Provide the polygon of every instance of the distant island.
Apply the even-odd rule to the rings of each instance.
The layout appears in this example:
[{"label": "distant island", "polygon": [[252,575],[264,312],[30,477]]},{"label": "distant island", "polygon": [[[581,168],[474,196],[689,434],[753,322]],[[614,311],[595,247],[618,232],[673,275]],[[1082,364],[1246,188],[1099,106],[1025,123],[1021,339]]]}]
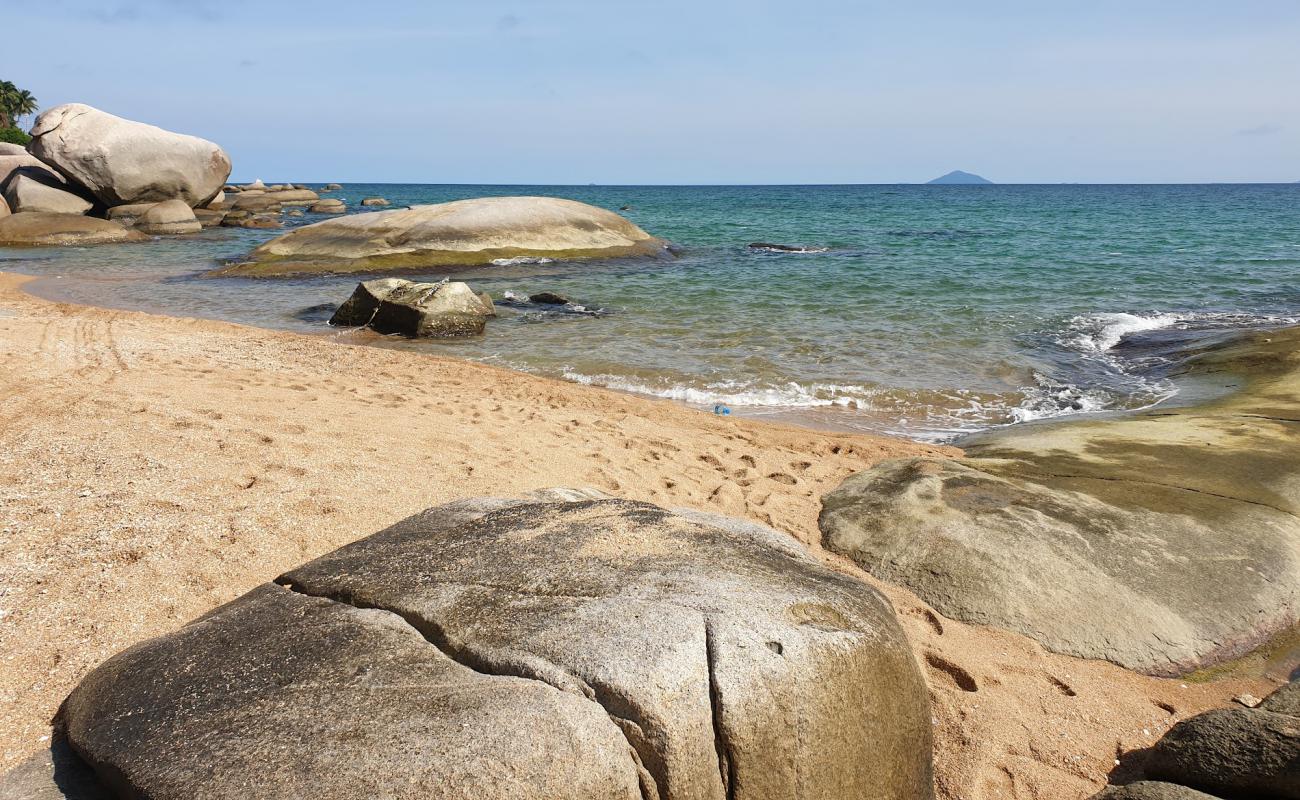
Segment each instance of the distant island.
[{"label": "distant island", "polygon": [[985,185],[992,184],[993,182],[981,176],[959,170],[955,170],[942,176],[927,182],[927,185],[934,184],[938,185],[951,184],[980,185]]}]

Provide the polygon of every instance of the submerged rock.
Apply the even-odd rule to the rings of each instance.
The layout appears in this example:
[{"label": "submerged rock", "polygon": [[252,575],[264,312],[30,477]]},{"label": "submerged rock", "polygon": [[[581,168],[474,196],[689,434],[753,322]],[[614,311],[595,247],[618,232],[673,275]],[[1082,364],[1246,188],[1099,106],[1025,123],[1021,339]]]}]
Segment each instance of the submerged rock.
[{"label": "submerged rock", "polygon": [[378,197],[368,197],[361,200],[361,205],[367,207],[382,207],[389,206],[390,202],[386,199]]},{"label": "submerged rock", "polygon": [[482,334],[487,319],[496,314],[491,299],[485,294],[476,294],[467,284],[459,282],[420,283],[399,279],[380,279],[359,284],[351,297],[341,305],[330,321],[331,326],[367,326],[379,333],[421,337],[450,337]]},{"label": "submerged rock", "polygon": [[340,191],[343,187],[339,184],[335,183],[326,184],[322,189],[321,192],[329,192]]},{"label": "submerged rock", "polygon": [[109,660],[85,678],[63,705],[68,737],[77,752],[119,791],[156,800],[310,796],[322,800],[381,796],[584,800],[807,797],[924,800],[931,797],[931,721],[925,684],[891,607],[873,588],[822,566],[783,534],[746,522],[692,512],[675,513],[647,504],[552,491],[530,499],[465,501],[432,509],[283,575],[167,636],[137,645]]},{"label": "submerged rock", "polygon": [[220,191],[230,172],[230,160],[221,148],[209,141],[121,118],[82,104],[67,104],[50,109],[39,116],[32,130],[31,152],[75,183],[85,187],[107,206],[180,199],[192,207],[205,204]]},{"label": "submerged rock", "polygon": [[533,257],[576,259],[647,255],[661,252],[663,243],[615,213],[574,201],[539,197],[496,197],[346,216],[298,228],[253,250],[248,261],[223,271],[239,274],[270,275],[310,272],[350,272],[392,268],[412,268],[445,265],[485,265],[502,258]]},{"label": "submerged rock", "polygon": [[180,200],[172,200],[154,205],[143,213],[137,220],[135,224],[136,229],[151,235],[175,235],[196,233],[203,227],[188,204]]},{"label": "submerged rock", "polygon": [[762,251],[775,252],[800,253],[819,253],[824,252],[829,248],[821,247],[812,247],[761,242],[755,242],[748,245],[750,249]]},{"label": "submerged rock", "polygon": [[552,305],[566,305],[570,302],[569,299],[556,293],[548,292],[540,292],[529,296],[529,301],[533,303]]},{"label": "submerged rock", "polygon": [[26,212],[13,214],[0,218],[0,244],[29,246],[52,245],[83,245],[147,240],[147,236],[111,221],[90,217],[66,214]]},{"label": "submerged rock", "polygon": [[1030,636],[1055,652],[1110,661],[1149,674],[1174,675],[1240,655],[1300,619],[1300,328],[1252,335],[1196,357],[1189,371],[1239,377],[1244,386],[1232,395],[1197,406],[1164,408],[1125,417],[1006,428],[967,440],[964,459],[913,458],[886,462],[853,476],[824,499],[820,523],[825,547],[850,558],[882,580],[910,588],[947,617],[1001,627]]},{"label": "submerged rock", "polygon": [[209,208],[207,209],[194,209],[193,214],[203,228],[217,227],[223,222],[226,212]]}]

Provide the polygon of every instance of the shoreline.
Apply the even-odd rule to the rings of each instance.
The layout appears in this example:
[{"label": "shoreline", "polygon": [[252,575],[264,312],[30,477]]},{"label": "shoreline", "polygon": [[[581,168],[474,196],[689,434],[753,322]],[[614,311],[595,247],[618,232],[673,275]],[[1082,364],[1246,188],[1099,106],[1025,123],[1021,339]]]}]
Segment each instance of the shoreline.
[{"label": "shoreline", "polygon": [[1144,677],[1106,663],[1053,655],[1023,636],[946,619],[908,591],[875,580],[847,560],[822,551],[817,525],[821,497],[850,474],[889,458],[922,455],[954,458],[960,451],[876,435],[831,433],[734,416],[718,417],[678,403],[577,384],[444,356],[412,353],[236,324],[49,302],[22,291],[32,277],[0,272],[0,372],[6,400],[0,410],[0,592],[0,649],[9,654],[0,684],[0,773],[42,747],[56,705],[87,671],[126,646],[173,629],[288,568],[432,505],[470,496],[504,496],[556,485],[592,486],[621,496],[729,514],[769,525],[796,538],[822,561],[883,591],[897,610],[933,693],[938,797],[977,800],[1007,796],[1085,797],[1104,783],[1117,751],[1150,745],[1174,722],[1246,692],[1263,695],[1274,681],[1241,675],[1204,683]]}]

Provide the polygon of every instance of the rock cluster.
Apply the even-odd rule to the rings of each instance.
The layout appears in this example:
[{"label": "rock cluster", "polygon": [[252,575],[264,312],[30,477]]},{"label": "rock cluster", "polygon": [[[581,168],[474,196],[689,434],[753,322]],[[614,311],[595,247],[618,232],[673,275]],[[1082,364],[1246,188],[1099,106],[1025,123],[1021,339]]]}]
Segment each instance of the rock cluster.
[{"label": "rock cluster", "polygon": [[[322,201],[318,194],[303,184],[264,185],[261,180],[245,186],[226,186],[232,164],[223,150],[211,142],[121,118],[81,104],[69,104],[48,110],[37,118],[28,148],[7,144],[0,146],[0,217],[35,213],[47,216],[7,227],[13,238],[0,238],[0,244],[19,245],[129,241],[139,238],[117,232],[127,227],[152,236],[190,235],[208,227],[280,228],[279,214],[296,207],[311,208],[313,213],[335,215],[344,213],[347,207],[337,199]],[[101,217],[116,223],[116,227],[49,220],[48,214]]]},{"label": "rock cluster", "polygon": [[1107,787],[1095,800],[1144,800],[1248,797],[1263,800],[1293,800],[1300,797],[1300,679],[1281,687],[1255,708],[1237,707],[1211,710],[1177,723],[1145,755],[1144,773],[1148,780],[1120,787]]},{"label": "rock cluster", "polygon": [[869,797],[878,800],[925,800],[931,797],[931,722],[926,688],[892,608],[874,589],[817,563],[786,536],[754,523],[555,489],[526,499],[477,499],[434,508],[280,576],[167,636],[134,646],[87,675],[63,706],[66,736],[76,753],[121,797],[177,798],[313,797],[328,800],[362,797],[678,800],[705,798]]},{"label": "rock cluster", "polygon": [[330,320],[331,325],[347,327],[366,326],[379,333],[426,338],[444,338],[482,334],[487,319],[497,314],[488,293],[476,293],[466,284],[461,282],[419,283],[401,279],[390,278],[361,282],[350,298],[341,305]]}]

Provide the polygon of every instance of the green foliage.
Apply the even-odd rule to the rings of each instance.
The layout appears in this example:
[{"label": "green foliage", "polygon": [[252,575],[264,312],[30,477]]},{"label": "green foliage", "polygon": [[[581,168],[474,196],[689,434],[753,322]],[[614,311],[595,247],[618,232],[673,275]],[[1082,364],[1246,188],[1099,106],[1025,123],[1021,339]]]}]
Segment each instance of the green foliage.
[{"label": "green foliage", "polygon": [[25,146],[31,141],[31,137],[26,133],[18,128],[14,127],[0,127],[0,143],[10,143]]},{"label": "green foliage", "polygon": [[7,128],[16,128],[19,118],[33,114],[39,109],[38,100],[28,91],[19,89],[16,85],[9,81],[0,81],[0,129]]}]

